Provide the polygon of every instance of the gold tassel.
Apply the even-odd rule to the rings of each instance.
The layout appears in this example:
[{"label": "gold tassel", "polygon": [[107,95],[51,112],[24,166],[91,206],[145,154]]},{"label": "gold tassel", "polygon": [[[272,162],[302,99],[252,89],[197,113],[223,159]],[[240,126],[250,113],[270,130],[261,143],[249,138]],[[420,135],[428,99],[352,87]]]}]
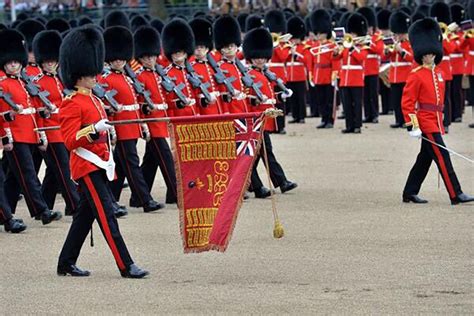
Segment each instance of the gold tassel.
[{"label": "gold tassel", "polygon": [[279,220],[275,220],[275,226],[274,224],[273,234],[274,238],[279,239],[283,237],[284,235],[284,230],[283,226]]}]

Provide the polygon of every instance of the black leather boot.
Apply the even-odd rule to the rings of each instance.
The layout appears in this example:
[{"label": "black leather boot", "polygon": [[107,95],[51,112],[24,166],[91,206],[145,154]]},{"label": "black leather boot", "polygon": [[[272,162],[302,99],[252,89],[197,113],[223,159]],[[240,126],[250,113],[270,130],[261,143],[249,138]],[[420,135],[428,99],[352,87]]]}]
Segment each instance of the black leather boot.
[{"label": "black leather boot", "polygon": [[133,264],[132,264],[125,270],[121,270],[120,272],[122,277],[127,278],[133,278],[137,279],[142,278],[150,274],[149,273],[149,272],[138,267],[137,265]]}]

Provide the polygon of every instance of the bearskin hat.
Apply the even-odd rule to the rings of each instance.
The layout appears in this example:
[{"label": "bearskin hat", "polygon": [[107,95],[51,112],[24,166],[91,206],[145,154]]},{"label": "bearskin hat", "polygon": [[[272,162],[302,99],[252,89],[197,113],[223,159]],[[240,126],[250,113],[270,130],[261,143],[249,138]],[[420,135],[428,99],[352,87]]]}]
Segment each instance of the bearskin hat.
[{"label": "bearskin hat", "polygon": [[61,33],[71,29],[71,26],[70,26],[68,21],[62,18],[53,18],[46,23],[46,29],[49,30],[56,30]]},{"label": "bearskin hat", "polygon": [[206,12],[202,11],[198,11],[193,14],[193,19],[195,19],[199,17],[205,18],[203,17],[206,16]]},{"label": "bearskin hat", "polygon": [[430,12],[430,6],[427,4],[421,4],[416,8],[415,12],[420,12],[424,14],[425,16],[429,16]]},{"label": "bearskin hat", "polygon": [[45,28],[42,23],[34,19],[28,19],[23,21],[15,28],[24,36],[24,38],[26,41],[28,51],[30,52],[33,50],[32,46],[33,40],[36,35],[37,34],[42,31],[46,29]]},{"label": "bearskin hat", "polygon": [[104,53],[105,53],[103,37],[95,28],[86,27],[82,27],[73,30],[65,37],[60,48],[59,66],[61,79],[67,89],[73,89],[79,79],[86,76],[96,76],[102,72],[104,63]]},{"label": "bearskin hat", "polygon": [[411,23],[413,23],[417,21],[425,18],[426,16],[420,11],[416,12],[415,10],[415,13],[412,14],[411,19]]},{"label": "bearskin hat", "polygon": [[287,25],[287,27],[288,33],[292,34],[292,38],[299,39],[303,40],[306,35],[306,29],[304,21],[299,17],[297,16],[293,16],[288,20]]},{"label": "bearskin hat", "polygon": [[83,16],[79,17],[77,24],[78,26],[82,26],[88,24],[94,24],[93,20],[89,17],[87,16]]},{"label": "bearskin hat", "polygon": [[200,17],[192,20],[189,24],[193,32],[195,39],[195,46],[204,46],[211,50],[213,49],[213,36],[212,32],[213,30],[212,25],[206,18]]},{"label": "bearskin hat", "polygon": [[213,27],[214,39],[215,49],[219,50],[228,45],[233,44],[240,46],[241,44],[241,32],[239,24],[236,19],[229,15],[223,15],[215,21]]},{"label": "bearskin hat", "polygon": [[246,24],[246,20],[249,15],[248,13],[241,13],[237,15],[237,21],[240,27],[241,31],[245,31]]},{"label": "bearskin hat", "polygon": [[132,59],[134,54],[133,37],[130,31],[126,28],[122,26],[114,26],[106,29],[103,34],[105,47],[105,62],[111,62],[115,60],[123,60],[128,61]]},{"label": "bearskin hat", "polygon": [[397,34],[403,34],[408,33],[408,29],[410,25],[410,16],[406,13],[403,11],[399,10],[391,14],[389,21],[390,30],[394,33]]},{"label": "bearskin hat", "polygon": [[44,25],[46,25],[47,21],[47,19],[42,16],[38,16],[34,18],[34,19],[38,21]]},{"label": "bearskin hat", "polygon": [[452,19],[452,21],[459,25],[460,25],[461,22],[465,20],[465,9],[461,4],[457,3],[453,3],[450,7]]},{"label": "bearskin hat", "polygon": [[389,21],[391,13],[390,11],[386,9],[381,9],[377,14],[377,20],[378,28],[381,30],[388,30],[389,28]]},{"label": "bearskin hat", "polygon": [[256,28],[247,33],[244,38],[243,45],[243,52],[246,59],[248,60],[260,58],[271,59],[273,52],[273,44],[272,37],[269,31],[264,28]]},{"label": "bearskin hat", "polygon": [[343,28],[347,29],[347,22],[352,13],[349,11],[347,11],[343,13],[338,23],[340,27],[345,27]]},{"label": "bearskin hat", "polygon": [[438,23],[432,18],[425,18],[420,20],[419,20],[412,25],[409,30],[409,39],[413,50],[414,56],[416,62],[421,65],[423,56],[429,54],[435,54],[435,63],[437,64],[441,62],[443,55],[442,38],[442,34]]},{"label": "bearskin hat", "polygon": [[284,8],[283,11],[284,16],[285,14],[286,20],[289,20],[291,17],[295,16],[295,11],[290,8]]},{"label": "bearskin hat", "polygon": [[398,9],[404,12],[408,15],[410,16],[412,13],[412,9],[410,7],[406,6],[402,6]]},{"label": "bearskin hat", "polygon": [[282,11],[278,10],[270,10],[265,14],[264,19],[264,26],[268,28],[270,32],[283,34],[287,32],[287,24],[285,15]]},{"label": "bearskin hat", "polygon": [[33,52],[37,63],[41,64],[46,61],[59,61],[59,52],[62,40],[62,38],[58,31],[52,30],[46,30],[37,34],[34,39],[33,44]]},{"label": "bearskin hat", "polygon": [[122,26],[126,28],[130,29],[130,21],[128,17],[125,13],[124,11],[118,10],[112,10],[114,11],[109,12],[105,18],[104,23],[105,28],[107,28],[113,26]]},{"label": "bearskin hat", "polygon": [[260,15],[256,14],[252,14],[247,17],[245,25],[245,32],[248,32],[253,29],[261,27],[264,25],[264,21],[262,17]]},{"label": "bearskin hat", "polygon": [[78,20],[75,18],[70,19],[68,20],[69,24],[71,27],[71,29],[78,27]]},{"label": "bearskin hat", "polygon": [[358,36],[363,36],[367,35],[368,25],[366,18],[362,15],[358,13],[352,13],[348,19],[347,22],[347,32],[350,33],[354,33]]},{"label": "bearskin hat", "polygon": [[187,22],[179,18],[175,18],[166,24],[163,29],[162,36],[162,40],[164,53],[168,60],[172,61],[171,55],[175,53],[180,51],[184,51],[188,56],[192,56],[194,54],[195,44],[195,40],[193,32],[191,28],[187,23]]},{"label": "bearskin hat", "polygon": [[135,58],[140,58],[144,56],[159,56],[161,52],[161,41],[160,36],[157,30],[150,26],[141,26],[134,34],[134,38]]},{"label": "bearskin hat", "polygon": [[0,24],[0,31],[8,28],[5,24],[1,23]]},{"label": "bearskin hat", "polygon": [[432,4],[430,11],[430,16],[434,18],[438,23],[444,23],[448,26],[451,22],[451,14],[449,6],[446,3],[442,2],[436,2]]},{"label": "bearskin hat", "polygon": [[28,14],[25,12],[21,12],[17,15],[16,20],[21,21],[22,21],[26,20],[30,18]]},{"label": "bearskin hat", "polygon": [[155,18],[150,21],[150,25],[154,28],[161,34],[162,30],[163,30],[164,24],[162,20],[158,18]]},{"label": "bearskin hat", "polygon": [[338,11],[334,11],[331,15],[331,23],[332,27],[337,27],[339,23],[339,21],[342,15],[342,12]]},{"label": "bearskin hat", "polygon": [[377,26],[377,20],[375,12],[373,8],[369,7],[360,7],[356,12],[360,14],[366,18],[368,25],[368,27],[372,27],[375,29]]},{"label": "bearskin hat", "polygon": [[8,62],[12,61],[16,61],[20,62],[24,66],[26,66],[28,62],[28,54],[25,45],[25,40],[23,35],[19,31],[10,29],[0,31],[0,43],[2,43],[1,49],[0,60],[0,70],[3,71],[4,67]]},{"label": "bearskin hat", "polygon": [[131,26],[131,31],[134,32],[140,27],[143,26],[149,25],[149,23],[147,19],[140,15],[136,15],[136,16],[132,18],[130,22]]},{"label": "bearskin hat", "polygon": [[331,17],[326,9],[319,9],[314,11],[313,11],[310,16],[311,28],[313,33],[317,34],[320,33],[324,33],[329,35],[330,37],[332,28],[331,20]]}]

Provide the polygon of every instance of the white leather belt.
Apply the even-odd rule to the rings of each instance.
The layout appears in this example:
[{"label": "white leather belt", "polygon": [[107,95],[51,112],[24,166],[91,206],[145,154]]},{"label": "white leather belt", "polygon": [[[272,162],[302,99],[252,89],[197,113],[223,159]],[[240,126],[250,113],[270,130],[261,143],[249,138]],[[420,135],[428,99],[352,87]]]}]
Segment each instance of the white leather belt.
[{"label": "white leather belt", "polygon": [[[212,91],[214,92],[209,92],[210,95],[215,97],[216,98],[220,96],[222,94],[218,91]],[[202,98],[206,97],[202,94],[199,94],[200,99],[201,98]]]},{"label": "white leather belt", "polygon": [[34,114],[36,113],[36,109],[32,107],[30,107],[22,109],[20,113],[17,114],[23,115],[27,115]]},{"label": "white leather belt", "polygon": [[379,55],[375,54],[368,54],[367,57],[369,59],[379,59],[380,57]]},{"label": "white leather belt", "polygon": [[301,66],[305,65],[301,62],[291,62],[287,63],[287,66]]},{"label": "white leather belt", "polygon": [[276,100],[277,99],[267,99],[266,101],[261,103],[261,104],[266,105],[275,105],[277,103]]},{"label": "white leather belt", "polygon": [[155,109],[160,110],[167,110],[168,108],[168,107],[167,103],[163,103],[159,104],[153,104]]},{"label": "white leather belt", "polygon": [[364,68],[360,65],[343,65],[341,68],[344,70],[361,70]]},{"label": "white leather belt", "polygon": [[270,67],[283,67],[286,65],[283,63],[274,63],[272,62],[267,64],[269,68]]},{"label": "white leather belt", "polygon": [[112,153],[109,153],[109,157],[108,161],[105,161],[100,158],[97,154],[82,147],[78,148],[73,151],[81,158],[91,163],[104,170],[105,170],[107,177],[109,181],[113,181],[115,176],[115,164]]},{"label": "white leather belt", "polygon": [[450,59],[450,57],[448,56],[443,56],[442,60],[445,61],[449,61]]},{"label": "white leather belt", "polygon": [[410,66],[413,64],[409,62],[392,62],[391,65],[393,67],[397,67]]},{"label": "white leather belt", "polygon": [[463,54],[457,53],[453,53],[455,54],[450,54],[450,57],[453,58],[462,58],[463,56]]},{"label": "white leather belt", "polygon": [[120,108],[121,111],[135,111],[139,109],[140,108],[139,104],[134,104],[130,105],[122,105]]}]

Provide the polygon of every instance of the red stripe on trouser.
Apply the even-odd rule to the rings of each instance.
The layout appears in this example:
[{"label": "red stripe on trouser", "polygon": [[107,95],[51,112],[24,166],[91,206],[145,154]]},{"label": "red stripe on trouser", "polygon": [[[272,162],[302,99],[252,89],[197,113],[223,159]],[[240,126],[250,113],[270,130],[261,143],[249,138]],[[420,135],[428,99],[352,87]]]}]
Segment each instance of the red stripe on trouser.
[{"label": "red stripe on trouser", "polygon": [[120,270],[125,270],[125,266],[112,236],[105,212],[101,201],[89,176],[90,175],[86,175],[83,179],[91,195],[97,210],[98,216],[102,226],[105,237]]},{"label": "red stripe on trouser", "polygon": [[54,148],[54,146],[50,146],[51,151],[52,153],[61,177],[62,182],[67,195],[73,209],[74,211],[76,208],[76,206],[73,199],[70,190],[69,192],[69,187],[65,178],[59,161],[56,155]]},{"label": "red stripe on trouser", "polygon": [[11,151],[11,152],[17,166],[18,172],[19,173],[23,188],[26,195],[25,198],[26,198],[31,202],[29,203],[33,209],[33,214],[36,215],[37,215],[35,204],[33,200],[27,187],[27,185],[22,173],[19,161],[18,160],[14,150]]},{"label": "red stripe on trouser", "polygon": [[[440,169],[444,180],[445,180],[445,184],[447,188],[447,189],[451,199],[452,198],[456,197],[456,195],[450,178],[447,171],[443,156],[442,155],[437,145],[431,144],[433,148],[433,150],[438,159]],[[431,141],[436,143],[436,142],[432,134],[427,134],[428,137]]]}]

